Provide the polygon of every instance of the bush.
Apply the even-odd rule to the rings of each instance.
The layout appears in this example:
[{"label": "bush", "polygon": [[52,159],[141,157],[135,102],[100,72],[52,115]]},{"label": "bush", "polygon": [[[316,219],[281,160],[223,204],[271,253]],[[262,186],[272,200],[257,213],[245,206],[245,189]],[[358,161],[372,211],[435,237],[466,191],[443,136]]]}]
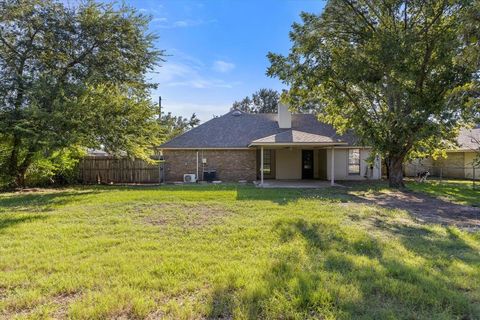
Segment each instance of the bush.
[{"label": "bush", "polygon": [[50,157],[44,157],[39,155],[28,169],[25,177],[27,186],[67,185],[77,182],[77,167],[79,160],[84,154],[84,152],[77,148],[69,148],[54,152]]}]

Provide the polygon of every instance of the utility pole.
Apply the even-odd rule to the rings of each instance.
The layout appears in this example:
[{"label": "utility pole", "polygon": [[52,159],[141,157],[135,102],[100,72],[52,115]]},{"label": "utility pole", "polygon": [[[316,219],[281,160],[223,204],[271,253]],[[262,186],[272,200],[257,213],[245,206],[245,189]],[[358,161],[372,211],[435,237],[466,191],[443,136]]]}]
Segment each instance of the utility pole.
[{"label": "utility pole", "polygon": [[162,98],[163,97],[159,96],[159,119],[158,117],[160,123],[161,120],[162,112]]}]

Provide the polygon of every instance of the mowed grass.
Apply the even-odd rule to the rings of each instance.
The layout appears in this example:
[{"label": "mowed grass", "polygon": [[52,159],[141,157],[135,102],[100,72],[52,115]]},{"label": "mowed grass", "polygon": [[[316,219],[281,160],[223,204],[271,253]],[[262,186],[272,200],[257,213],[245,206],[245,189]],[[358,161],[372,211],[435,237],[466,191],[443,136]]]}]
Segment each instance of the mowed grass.
[{"label": "mowed grass", "polygon": [[476,181],[475,189],[472,182],[473,181],[463,180],[445,180],[441,181],[437,180],[429,180],[423,183],[413,182],[408,183],[408,187],[412,190],[426,193],[432,196],[440,198],[460,204],[480,207],[480,181]]},{"label": "mowed grass", "polygon": [[480,318],[480,235],[448,227],[419,224],[405,212],[359,203],[350,189],[302,190],[258,189],[247,186],[218,186],[118,187],[95,187],[0,195],[0,318],[149,318],[196,319],[200,318],[329,319],[476,319]]}]

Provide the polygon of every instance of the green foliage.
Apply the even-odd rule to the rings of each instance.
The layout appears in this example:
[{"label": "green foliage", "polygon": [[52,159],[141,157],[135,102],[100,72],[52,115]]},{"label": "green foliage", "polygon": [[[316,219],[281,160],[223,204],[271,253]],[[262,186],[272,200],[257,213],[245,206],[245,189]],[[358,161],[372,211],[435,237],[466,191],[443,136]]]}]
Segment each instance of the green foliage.
[{"label": "green foliage", "polygon": [[[475,152],[475,157],[473,160],[473,166],[480,167],[480,138],[477,136],[472,135],[470,138],[471,138],[471,140],[474,144],[474,146],[477,146],[471,151]],[[477,128],[480,128],[480,125],[477,125]],[[479,174],[480,176],[480,171]]]},{"label": "green foliage", "polygon": [[191,119],[184,118],[181,116],[173,116],[170,112],[166,114],[162,114],[160,124],[162,129],[164,133],[164,141],[167,141],[195,127],[200,123],[200,118],[199,120],[194,112],[190,118]]},{"label": "green foliage", "polygon": [[0,116],[0,140],[2,144],[0,158],[1,175],[12,187],[25,185],[25,175],[32,163],[43,157],[46,162],[56,153],[74,146],[97,148],[104,147],[113,153],[124,151],[135,157],[146,158],[150,147],[160,139],[160,131],[153,123],[154,117],[153,106],[148,101],[148,90],[154,86],[146,82],[145,74],[153,68],[164,52],[153,49],[155,37],[147,32],[149,18],[124,5],[102,4],[93,1],[83,2],[77,6],[66,6],[59,0],[33,0],[19,1],[8,0],[0,3]]},{"label": "green foliage", "polygon": [[249,186],[189,186],[154,187],[95,187],[0,194],[0,289],[0,317],[8,319],[19,317],[36,319],[59,318],[88,319],[148,318],[187,319],[476,319],[480,317],[480,255],[480,237],[478,233],[462,231],[454,227],[428,224],[417,220],[403,210],[392,210],[380,205],[369,205],[355,195],[369,191],[364,184],[351,188],[307,190],[291,189],[260,189]]},{"label": "green foliage", "polygon": [[[71,120],[70,125],[75,127],[85,145],[92,148],[100,146],[109,153],[115,155],[125,151],[138,158],[149,161],[152,153],[151,147],[159,144],[162,139],[160,125],[155,117],[157,112],[156,107],[147,97],[127,94],[128,89],[118,85],[103,84],[88,87],[82,96],[72,101],[69,115]],[[85,121],[90,125],[85,127]]]},{"label": "green foliage", "polygon": [[478,30],[478,1],[415,1],[397,0],[378,2],[367,0],[329,0],[322,14],[318,15],[306,13],[302,14],[303,23],[295,23],[290,34],[293,44],[288,57],[269,53],[271,65],[268,71],[269,76],[276,76],[292,87],[284,98],[293,106],[313,106],[322,120],[334,125],[340,133],[351,129],[361,138],[361,142],[372,147],[385,159],[390,171],[391,186],[403,186],[402,162],[410,156],[428,155],[453,143],[460,127],[472,123],[479,114],[479,79],[480,59]]},{"label": "green foliage", "polygon": [[27,185],[40,186],[70,184],[77,182],[77,174],[76,167],[80,158],[86,154],[85,149],[72,147],[74,148],[65,149],[53,152],[51,156],[45,157],[38,155],[36,159],[33,159],[32,163],[27,170],[25,178]]},{"label": "green foliage", "polygon": [[252,94],[251,98],[247,96],[243,100],[234,102],[231,109],[235,109],[240,110],[244,112],[251,113],[277,113],[278,104],[280,99],[280,95],[276,90],[263,88]]}]

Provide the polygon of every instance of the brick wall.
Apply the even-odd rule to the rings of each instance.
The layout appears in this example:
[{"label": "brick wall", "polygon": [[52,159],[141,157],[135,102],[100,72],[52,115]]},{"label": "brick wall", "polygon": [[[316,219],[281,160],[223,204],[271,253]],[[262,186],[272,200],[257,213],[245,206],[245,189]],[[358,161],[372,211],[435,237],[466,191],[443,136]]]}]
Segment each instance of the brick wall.
[{"label": "brick wall", "polygon": [[[217,180],[236,182],[240,180],[245,180],[252,181],[256,180],[256,150],[199,150],[199,178],[201,181],[202,175],[202,158],[207,158],[207,164],[204,169],[215,169],[217,173]],[[164,150],[163,153],[165,160],[165,175],[166,181],[183,181],[183,175],[187,173],[196,173],[196,161],[197,151],[193,150]]]},{"label": "brick wall", "polygon": [[434,162],[435,167],[442,167],[442,176],[449,178],[465,178],[465,154],[462,152],[449,152],[446,159],[440,158]]},{"label": "brick wall", "polygon": [[430,173],[434,176],[446,178],[470,178],[472,174],[471,164],[467,164],[469,160],[467,160],[469,153],[459,152],[447,152],[447,158],[439,158],[435,160],[428,158],[420,160],[416,159],[409,163],[405,164],[405,172],[407,176],[416,176],[417,173],[424,170],[430,170]]}]

